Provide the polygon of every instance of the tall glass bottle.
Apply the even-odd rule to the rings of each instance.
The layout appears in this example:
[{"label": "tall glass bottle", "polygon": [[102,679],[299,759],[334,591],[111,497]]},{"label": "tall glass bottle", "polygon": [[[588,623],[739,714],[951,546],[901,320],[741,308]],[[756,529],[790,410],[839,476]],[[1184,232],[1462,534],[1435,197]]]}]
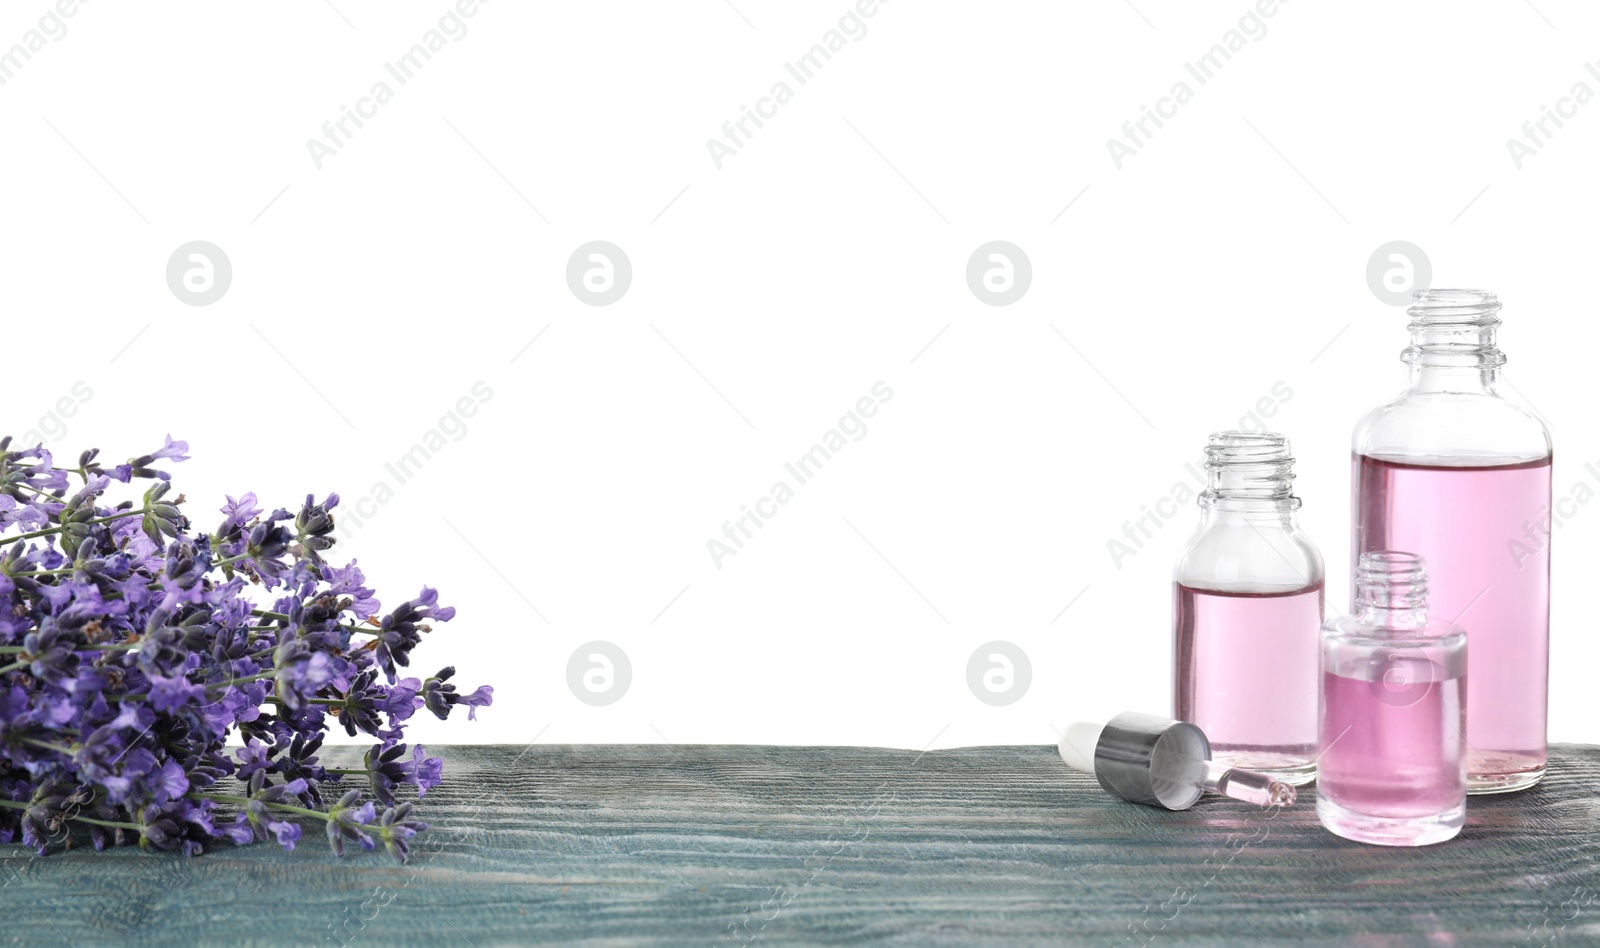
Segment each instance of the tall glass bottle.
[{"label": "tall glass bottle", "polygon": [[1229,766],[1264,772],[1289,784],[1305,784],[1314,778],[1318,736],[1317,707],[1319,656],[1318,636],[1323,617],[1324,567],[1318,550],[1296,525],[1295,512],[1302,503],[1291,492],[1293,460],[1287,439],[1280,434],[1229,431],[1212,434],[1205,452],[1209,486],[1199,497],[1202,521],[1178,560],[1174,573],[1174,718],[1198,725],[1211,740],[1214,759]]},{"label": "tall glass bottle", "polygon": [[1433,614],[1463,627],[1472,639],[1474,674],[1467,707],[1469,793],[1491,793],[1522,789],[1537,783],[1545,772],[1548,671],[1552,446],[1547,429],[1535,416],[1503,399],[1497,389],[1505,357],[1494,343],[1501,305],[1493,293],[1477,290],[1419,290],[1409,311],[1412,343],[1401,355],[1410,368],[1410,387],[1400,398],[1373,410],[1356,425],[1353,438],[1352,562],[1371,550],[1404,550],[1420,555],[1428,564]]}]

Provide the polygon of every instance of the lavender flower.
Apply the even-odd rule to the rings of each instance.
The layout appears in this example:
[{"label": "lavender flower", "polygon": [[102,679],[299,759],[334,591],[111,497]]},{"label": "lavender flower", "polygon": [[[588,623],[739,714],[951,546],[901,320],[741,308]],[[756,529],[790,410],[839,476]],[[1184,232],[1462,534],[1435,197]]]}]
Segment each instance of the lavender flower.
[{"label": "lavender flower", "polygon": [[75,677],[80,657],[76,650],[86,644],[80,631],[64,628],[51,617],[45,619],[41,627],[25,635],[18,659],[28,663],[28,669],[34,677],[47,681],[56,682]]},{"label": "lavender flower", "polygon": [[447,718],[451,708],[457,704],[469,705],[469,720],[474,720],[477,707],[486,707],[492,704],[493,689],[489,686],[481,686],[472,693],[465,695],[457,695],[455,686],[446,682],[455,674],[454,666],[447,666],[434,676],[427,679],[423,684],[423,695],[425,706],[442,720]]},{"label": "lavender flower", "polygon": [[336,855],[343,855],[345,842],[349,840],[356,841],[364,851],[375,848],[375,843],[363,829],[374,819],[375,811],[372,802],[361,802],[359,790],[350,790],[329,809],[325,833]]},{"label": "lavender flower", "polygon": [[357,621],[364,621],[378,612],[381,606],[373,591],[365,587],[365,577],[353,559],[347,566],[341,569],[323,565],[321,572],[322,578],[329,583],[329,594],[346,598],[341,602],[341,609],[348,609]]},{"label": "lavender flower", "polygon": [[350,736],[355,736],[358,730],[376,735],[382,723],[379,716],[388,698],[388,692],[383,686],[375,684],[376,672],[369,670],[360,674],[351,684],[337,707],[337,718]]},{"label": "lavender flower", "polygon": [[379,820],[378,831],[386,849],[402,863],[408,858],[410,840],[419,832],[427,829],[429,825],[419,820],[410,819],[409,815],[414,807],[410,802],[387,808]]},{"label": "lavender flower", "polygon": [[443,762],[441,758],[430,758],[425,756],[425,748],[421,745],[417,745],[414,751],[410,772],[411,781],[417,786],[419,798],[425,796],[427,791],[438,785],[442,780]]},{"label": "lavender flower", "polygon": [[211,836],[195,818],[196,803],[191,800],[164,804],[152,803],[139,808],[135,814],[135,823],[139,833],[139,846],[146,850],[179,850],[185,855],[196,855],[203,851],[203,842]]},{"label": "lavender flower", "polygon": [[423,747],[418,745],[409,759],[406,754],[407,744],[375,745],[364,754],[365,770],[374,799],[386,806],[395,805],[395,792],[399,787],[409,785],[417,788],[419,798],[439,782],[442,762],[439,758],[427,758]]},{"label": "lavender flower", "polygon": [[237,500],[230,495],[226,495],[226,502],[220,511],[226,516],[218,531],[219,535],[225,535],[233,530],[244,526],[261,513],[261,509],[256,506],[257,498],[253,492],[246,492]]},{"label": "lavender flower", "polygon": [[404,603],[380,621],[377,635],[378,643],[374,655],[392,683],[397,675],[396,665],[405,666],[409,664],[409,652],[420,643],[422,634],[432,631],[427,622],[431,619],[446,623],[456,615],[454,607],[437,607],[437,591],[424,586],[417,598]]},{"label": "lavender flower", "polygon": [[[227,498],[215,533],[194,532],[162,463],[185,461],[189,445],[167,436],[160,448],[118,464],[102,463],[97,449],[80,453],[75,467],[61,467],[43,446],[18,448],[0,437],[0,843],[19,840],[42,853],[87,838],[97,849],[136,842],[144,849],[195,855],[212,843],[270,841],[292,851],[307,819],[321,819],[333,849],[383,847],[403,861],[415,834],[427,828],[399,798],[413,790],[419,798],[441,781],[443,762],[403,743],[406,724],[424,705],[443,718],[456,703],[469,705],[469,717],[492,701],[492,688],[457,694],[449,668],[425,681],[397,676],[433,625],[455,616],[429,587],[380,618],[381,602],[353,560],[341,568],[326,563],[339,496],[307,497],[294,516],[282,507],[265,514],[253,493]],[[350,733],[368,733],[379,739],[360,770],[329,770],[317,758],[331,715]],[[152,482],[133,498],[111,502],[105,495],[139,478]],[[383,812],[341,782],[362,775]],[[253,586],[277,597],[264,604],[250,597]]]},{"label": "lavender flower", "polygon": [[313,563],[321,563],[319,553],[335,545],[329,534],[334,530],[334,520],[331,511],[340,502],[337,493],[332,493],[321,503],[314,503],[314,495],[307,494],[304,505],[295,518],[296,539],[304,553]]}]

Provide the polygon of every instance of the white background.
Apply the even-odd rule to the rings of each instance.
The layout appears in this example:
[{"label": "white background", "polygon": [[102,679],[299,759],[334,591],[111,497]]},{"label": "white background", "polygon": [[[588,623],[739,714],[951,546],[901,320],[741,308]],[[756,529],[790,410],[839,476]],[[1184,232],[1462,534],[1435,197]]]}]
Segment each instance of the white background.
[{"label": "white background", "polygon": [[[848,743],[914,747],[1045,742],[1071,718],[1168,706],[1170,564],[1199,514],[1187,507],[1118,568],[1106,544],[1181,479],[1211,430],[1234,426],[1280,380],[1293,391],[1271,422],[1294,439],[1304,525],[1328,558],[1330,603],[1346,596],[1350,427],[1403,385],[1404,312],[1377,301],[1364,278],[1369,255],[1396,238],[1425,248],[1438,286],[1485,286],[1502,294],[1509,395],[1545,415],[1557,441],[1556,495],[1594,478],[1595,215],[1600,102],[1583,105],[1519,171],[1504,144],[1588,74],[1600,14],[1571,0],[1457,4],[1289,3],[1204,87],[1183,70],[1239,23],[1247,3],[889,3],[803,88],[783,70],[839,22],[847,0],[576,4],[489,3],[403,88],[383,70],[439,22],[449,2],[95,3],[0,85],[0,256],[4,269],[4,429],[41,432],[66,455],[97,445],[113,460],[154,449],[168,431],[192,445],[177,481],[206,529],[224,494],[255,490],[270,507],[336,488],[353,504],[479,380],[494,393],[453,440],[345,543],[390,605],[433,583],[461,613],[415,654],[414,671],[455,663],[462,685],[494,684],[497,702],[475,722],[425,723],[414,736],[445,741]],[[1599,741],[1591,680],[1600,655],[1585,594],[1600,564],[1600,509],[1583,508],[1556,532],[1551,738]],[[706,546],[881,379],[894,397],[736,556],[714,565]],[[633,262],[632,288],[607,308],[580,303],[563,276],[573,249],[596,238],[620,245]],[[168,256],[191,239],[215,242],[233,262],[233,285],[214,305],[185,306],[164,282]],[[1019,303],[997,308],[976,300],[963,275],[975,247],[998,238],[1026,250],[1034,281]],[[968,656],[991,639],[1014,641],[1032,660],[1032,686],[1017,704],[991,708],[967,689]],[[633,682],[620,702],[591,708],[567,688],[568,657],[595,638],[629,655]],[[1181,79],[1195,96],[1119,171],[1105,144]],[[783,78],[795,94],[719,171],[705,143]],[[319,170],[305,144],[383,78],[396,94]],[[50,3],[6,0],[0,47],[23,40]],[[94,392],[69,419],[46,417],[80,379]]]}]

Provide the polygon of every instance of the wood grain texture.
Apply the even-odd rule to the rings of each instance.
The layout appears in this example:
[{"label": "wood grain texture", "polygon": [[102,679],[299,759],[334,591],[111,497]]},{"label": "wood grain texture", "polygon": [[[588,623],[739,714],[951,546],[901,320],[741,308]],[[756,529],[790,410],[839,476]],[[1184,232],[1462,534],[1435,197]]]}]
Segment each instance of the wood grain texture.
[{"label": "wood grain texture", "polygon": [[[1472,799],[1467,827],[1454,842],[1415,851],[1367,847],[1341,840],[1318,827],[1309,788],[1296,806],[1276,815],[1224,799],[1172,814],[1112,800],[1086,776],[1065,771],[1052,747],[986,747],[924,753],[880,749],[713,746],[548,746],[444,748],[447,781],[424,801],[423,816],[434,824],[403,868],[380,852],[335,860],[314,825],[293,855],[267,845],[219,848],[195,860],[123,849],[99,854],[80,850],[37,858],[21,847],[0,847],[0,942],[34,945],[317,944],[480,946],[519,944],[1151,944],[1600,944],[1600,747],[1556,745],[1546,782],[1523,794]],[[336,748],[325,763],[358,758]]]}]

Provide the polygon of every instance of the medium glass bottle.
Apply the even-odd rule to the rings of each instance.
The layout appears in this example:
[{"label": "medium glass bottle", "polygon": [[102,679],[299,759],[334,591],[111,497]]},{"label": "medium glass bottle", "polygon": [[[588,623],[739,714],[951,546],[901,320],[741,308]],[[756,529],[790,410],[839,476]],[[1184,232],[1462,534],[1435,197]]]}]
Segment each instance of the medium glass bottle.
[{"label": "medium glass bottle", "polygon": [[1314,779],[1317,741],[1318,632],[1323,617],[1324,565],[1318,550],[1299,529],[1294,515],[1302,503],[1291,492],[1293,461],[1287,438],[1279,434],[1229,431],[1212,434],[1204,455],[1209,487],[1198,497],[1203,519],[1175,565],[1174,578],[1174,718],[1198,725],[1210,739],[1215,760],[1232,767],[1263,772],[1294,786]]},{"label": "medium glass bottle", "polygon": [[1552,447],[1547,429],[1535,416],[1503,399],[1497,390],[1504,356],[1494,343],[1501,305],[1494,294],[1478,290],[1418,290],[1409,309],[1412,343],[1401,356],[1410,367],[1410,387],[1400,398],[1372,411],[1356,425],[1353,440],[1353,563],[1363,552],[1402,549],[1418,554],[1429,564],[1433,613],[1464,627],[1472,636],[1475,672],[1467,713],[1469,793],[1490,793],[1523,789],[1537,783],[1545,771],[1548,680]]},{"label": "medium glass bottle", "polygon": [[1364,552],[1355,570],[1355,614],[1329,620],[1322,631],[1322,674],[1317,795],[1318,818],[1329,831],[1353,840],[1384,845],[1420,846],[1455,837],[1464,822],[1467,788],[1465,727],[1467,692],[1467,635],[1457,626],[1428,616],[1428,576],[1422,558],[1406,552]]}]

